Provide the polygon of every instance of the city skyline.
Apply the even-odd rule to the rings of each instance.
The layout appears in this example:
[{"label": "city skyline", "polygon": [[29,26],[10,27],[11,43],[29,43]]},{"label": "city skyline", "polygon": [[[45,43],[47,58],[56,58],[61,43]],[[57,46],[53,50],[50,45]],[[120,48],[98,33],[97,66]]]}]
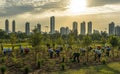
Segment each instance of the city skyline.
[{"label": "city skyline", "polygon": [[[73,21],[72,24],[72,28],[71,30],[67,25],[66,28],[69,28],[69,30],[73,31],[74,33],[75,31],[79,33],[76,34],[82,34],[83,35],[88,34],[92,34],[93,32],[93,30],[96,30],[100,32],[101,31],[106,31],[108,34],[113,35],[116,33],[115,28],[117,28],[118,30],[116,31],[120,31],[119,30],[118,26],[119,28],[119,25],[117,25],[113,22],[112,21],[109,25],[108,23],[108,28],[107,26],[108,29],[105,28],[104,30],[93,29],[93,23],[92,25],[93,22],[92,21],[86,22],[84,21],[80,23],[75,21]],[[65,26],[60,26],[59,30],[56,30],[55,25],[56,27],[55,21],[55,19],[56,21],[55,16],[51,16],[49,20],[50,20],[50,24],[51,25],[47,26],[47,30],[43,31],[41,30],[42,28],[41,24],[39,23],[36,24],[33,29],[32,28],[31,30],[31,25],[30,24],[32,23],[26,21],[25,25],[25,28],[24,30],[26,31],[19,30],[19,31],[24,32],[27,34],[30,34],[28,33],[33,32],[31,31],[36,28],[38,32],[47,32],[51,34],[54,34],[55,32],[56,31],[61,32],[61,27],[63,29],[64,28],[65,29]],[[4,25],[5,23],[5,26],[3,30],[7,31],[5,32],[7,33],[14,32],[12,33],[17,32],[19,32],[17,31],[16,30],[16,21],[14,20],[13,19],[12,24],[13,25],[8,25],[10,24],[8,23],[12,23],[10,22],[9,21],[9,19],[6,19]],[[10,26],[12,27],[11,31],[10,28],[9,30]],[[30,25],[29,26],[26,26],[26,25]],[[48,30],[49,27],[50,30]],[[114,28],[113,26],[114,24]]]},{"label": "city skyline", "polygon": [[[113,22],[115,22],[115,24],[120,25],[120,16],[119,11],[120,13],[120,8],[118,8],[120,5],[120,1],[118,0],[26,0],[1,0],[0,3],[0,28],[3,29],[4,29],[4,22],[6,19],[10,19],[9,20],[10,29],[12,29],[11,24],[12,26],[12,20],[16,20],[16,31],[23,30],[25,29],[23,28],[22,28],[26,21],[30,22],[31,24],[31,30],[33,29],[36,24],[40,23],[42,27],[42,31],[45,31],[45,26],[49,26],[50,27],[49,17],[54,16],[56,17],[56,30],[59,30],[61,26],[63,27],[67,27],[67,26],[71,29],[72,29],[72,25],[73,21],[79,22],[78,23],[78,24],[84,21],[87,22],[92,21],[93,23],[93,29],[104,30],[105,30],[106,27],[108,31],[108,23]],[[48,31],[51,29],[47,30]],[[78,28],[79,30],[79,27]]]}]

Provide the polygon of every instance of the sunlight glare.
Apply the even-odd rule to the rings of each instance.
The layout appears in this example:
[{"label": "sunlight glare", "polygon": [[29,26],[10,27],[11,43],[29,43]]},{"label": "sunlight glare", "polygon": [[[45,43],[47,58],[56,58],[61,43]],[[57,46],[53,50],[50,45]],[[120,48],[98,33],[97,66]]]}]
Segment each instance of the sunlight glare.
[{"label": "sunlight glare", "polygon": [[86,7],[86,0],[71,0],[70,3],[69,8],[68,6],[69,10],[68,8],[69,12],[71,12],[75,14],[79,14],[84,11],[85,11]]}]

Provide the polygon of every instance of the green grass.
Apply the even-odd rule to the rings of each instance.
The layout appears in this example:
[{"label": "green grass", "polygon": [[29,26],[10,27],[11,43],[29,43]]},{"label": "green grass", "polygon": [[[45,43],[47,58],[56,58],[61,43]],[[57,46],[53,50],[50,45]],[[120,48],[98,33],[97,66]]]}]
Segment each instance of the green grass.
[{"label": "green grass", "polygon": [[112,63],[105,65],[92,66],[88,67],[83,67],[79,69],[75,69],[69,70],[63,71],[65,72],[61,71],[52,73],[50,74],[120,74],[120,63],[116,62],[114,63]]},{"label": "green grass", "polygon": [[[14,45],[15,49],[18,49],[20,44],[21,45],[22,45],[23,48],[28,47],[32,47],[27,43],[17,43],[15,44]],[[9,48],[7,47],[12,48],[12,45],[10,44],[5,44],[4,42],[3,47],[5,48]]]}]

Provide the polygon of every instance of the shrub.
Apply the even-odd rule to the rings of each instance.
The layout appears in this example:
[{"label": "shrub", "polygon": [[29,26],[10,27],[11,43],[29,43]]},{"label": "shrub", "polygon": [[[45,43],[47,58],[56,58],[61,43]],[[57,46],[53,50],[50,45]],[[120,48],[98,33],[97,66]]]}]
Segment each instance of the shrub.
[{"label": "shrub", "polygon": [[65,62],[65,56],[62,57],[62,62]]},{"label": "shrub", "polygon": [[28,74],[30,70],[30,69],[27,65],[24,69],[24,74]]},{"label": "shrub", "polygon": [[1,63],[4,63],[5,61],[5,57],[2,57],[0,60]]},{"label": "shrub", "polygon": [[65,63],[62,63],[61,66],[61,70],[65,70]]},{"label": "shrub", "polygon": [[37,67],[40,68],[41,68],[42,65],[44,61],[42,60],[38,60],[37,63]]},{"label": "shrub", "polygon": [[106,64],[106,60],[104,60],[106,59],[102,60],[102,64]]},{"label": "shrub", "polygon": [[0,69],[2,74],[5,74],[6,68],[6,66],[2,66]]}]

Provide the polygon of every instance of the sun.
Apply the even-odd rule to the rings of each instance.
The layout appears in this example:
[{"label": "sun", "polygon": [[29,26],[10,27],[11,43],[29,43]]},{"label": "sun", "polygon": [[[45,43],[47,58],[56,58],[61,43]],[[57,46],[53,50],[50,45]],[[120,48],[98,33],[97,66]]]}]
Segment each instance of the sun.
[{"label": "sun", "polygon": [[68,8],[69,12],[71,12],[75,14],[79,14],[84,11],[85,11],[86,7],[86,0],[70,0],[70,3],[68,7],[69,9]]}]

